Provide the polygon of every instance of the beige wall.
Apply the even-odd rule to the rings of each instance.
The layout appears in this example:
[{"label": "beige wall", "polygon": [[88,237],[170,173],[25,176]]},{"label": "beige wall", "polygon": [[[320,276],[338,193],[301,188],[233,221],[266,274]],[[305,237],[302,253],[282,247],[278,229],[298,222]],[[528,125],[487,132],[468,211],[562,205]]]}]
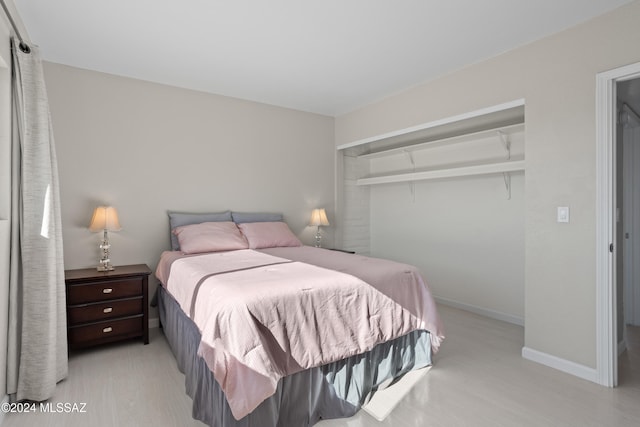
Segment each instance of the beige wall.
[{"label": "beige wall", "polygon": [[[525,223],[525,347],[594,368],[596,364],[595,197],[595,76],[599,72],[640,61],[640,25],[640,1],[634,3],[574,28],[424,84],[336,119],[336,141],[337,145],[525,97],[526,130]],[[559,224],[555,222],[556,206],[570,206],[571,224]]]},{"label": "beige wall", "polygon": [[[97,247],[100,236],[88,231],[87,227],[94,207],[99,204],[111,204],[118,209],[122,231],[110,234],[112,246],[111,258],[114,264],[147,263],[153,270],[161,252],[169,247],[169,236],[167,210],[196,211],[219,211],[223,210],[283,212],[292,230],[308,243],[312,243],[315,230],[307,226],[312,207],[325,207],[331,220],[334,206],[334,157],[333,142],[334,120],[328,117],[126,78],[46,62],[44,68],[57,149],[61,189],[62,219],[66,269],[95,266],[99,256]],[[328,244],[332,241],[328,227]]]}]

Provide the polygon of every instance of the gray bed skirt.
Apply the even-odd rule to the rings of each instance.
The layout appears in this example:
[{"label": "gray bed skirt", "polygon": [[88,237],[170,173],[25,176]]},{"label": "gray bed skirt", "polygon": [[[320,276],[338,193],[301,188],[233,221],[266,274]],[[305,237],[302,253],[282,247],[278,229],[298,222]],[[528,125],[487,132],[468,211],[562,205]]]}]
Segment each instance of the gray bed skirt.
[{"label": "gray bed skirt", "polygon": [[386,384],[411,370],[431,365],[431,351],[429,331],[416,331],[392,341],[378,345],[369,352],[319,367],[305,370],[281,379],[275,394],[263,402],[250,414],[240,420],[234,419],[224,394],[203,359],[196,355],[201,336],[197,327],[180,308],[176,301],[159,285],[157,294],[160,319],[165,335],[176,358],[178,367],[185,375],[186,392],[193,400],[192,416],[212,427],[299,427],[312,426],[321,419],[349,417],[355,414],[382,384]]}]

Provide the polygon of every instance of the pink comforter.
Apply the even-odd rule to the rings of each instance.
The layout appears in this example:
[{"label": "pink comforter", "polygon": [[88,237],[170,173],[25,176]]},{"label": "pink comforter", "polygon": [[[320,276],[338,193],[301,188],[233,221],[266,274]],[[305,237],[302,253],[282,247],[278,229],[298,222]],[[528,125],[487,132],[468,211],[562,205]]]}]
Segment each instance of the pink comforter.
[{"label": "pink comforter", "polygon": [[[386,285],[380,290],[354,275],[310,264],[315,257],[318,265],[337,255],[325,250],[305,247],[297,249],[308,262],[292,261],[296,252],[286,258],[251,250],[243,250],[181,257],[175,252],[164,252],[156,275],[198,327],[202,335],[198,354],[203,357],[225,394],[234,417],[241,419],[275,392],[279,379],[299,371],[328,363],[371,350],[376,344],[397,338],[417,329],[430,330],[433,350],[437,349],[443,337],[434,301],[414,267],[396,263],[398,280],[393,283],[383,280]],[[354,257],[358,255],[339,254],[337,258]]]}]

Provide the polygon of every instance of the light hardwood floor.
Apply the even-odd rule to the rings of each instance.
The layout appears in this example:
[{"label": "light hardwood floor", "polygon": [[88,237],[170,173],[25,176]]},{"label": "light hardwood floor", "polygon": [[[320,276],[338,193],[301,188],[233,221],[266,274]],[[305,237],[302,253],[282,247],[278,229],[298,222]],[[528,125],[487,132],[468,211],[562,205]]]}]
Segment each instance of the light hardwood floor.
[{"label": "light hardwood floor", "polygon": [[[619,388],[608,389],[523,359],[520,355],[523,344],[523,328],[448,307],[439,306],[447,337],[440,352],[436,355],[434,367],[398,406],[384,422],[378,422],[362,411],[353,418],[321,421],[317,427],[503,426],[640,426],[640,334],[637,328],[630,329],[629,350],[622,355],[620,365],[621,379]],[[150,344],[145,346],[136,341],[107,346],[72,354],[68,379],[60,383],[52,402],[86,403],[86,413],[50,413],[6,414],[2,427],[40,426],[44,427],[107,426],[205,426],[191,418],[191,402],[184,392],[184,378],[177,370],[175,361],[160,330],[153,329]]]}]

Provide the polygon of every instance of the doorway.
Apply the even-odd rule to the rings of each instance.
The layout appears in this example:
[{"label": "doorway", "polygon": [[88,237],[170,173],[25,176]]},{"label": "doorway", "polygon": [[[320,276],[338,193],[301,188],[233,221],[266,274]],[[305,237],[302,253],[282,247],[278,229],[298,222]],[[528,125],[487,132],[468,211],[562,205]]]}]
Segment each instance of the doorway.
[{"label": "doorway", "polygon": [[[640,62],[598,74],[596,80],[596,127],[597,131],[596,158],[596,281],[597,298],[596,311],[597,364],[596,368],[598,384],[613,387],[618,385],[619,362],[618,355],[625,350],[625,341],[626,322],[630,319],[628,312],[625,316],[625,307],[634,301],[625,301],[626,291],[624,287],[625,279],[629,280],[630,273],[624,269],[631,261],[625,262],[625,255],[629,255],[629,248],[625,249],[624,206],[626,201],[632,217],[626,219],[628,226],[634,214],[632,196],[625,197],[623,183],[626,163],[628,172],[636,164],[623,161],[631,151],[624,152],[623,132],[625,132],[620,113],[624,109],[623,105],[636,105],[621,98],[628,88],[635,88],[638,83],[632,81],[640,79]],[[627,184],[627,191],[632,186]]]},{"label": "doorway", "polygon": [[616,159],[618,171],[616,189],[618,200],[617,207],[622,212],[618,220],[617,235],[619,244],[616,267],[617,271],[618,326],[617,331],[619,362],[618,378],[620,385],[634,380],[632,373],[638,370],[638,352],[637,343],[640,333],[640,114],[640,78],[621,81],[616,84],[617,128],[616,142],[618,155]]}]

